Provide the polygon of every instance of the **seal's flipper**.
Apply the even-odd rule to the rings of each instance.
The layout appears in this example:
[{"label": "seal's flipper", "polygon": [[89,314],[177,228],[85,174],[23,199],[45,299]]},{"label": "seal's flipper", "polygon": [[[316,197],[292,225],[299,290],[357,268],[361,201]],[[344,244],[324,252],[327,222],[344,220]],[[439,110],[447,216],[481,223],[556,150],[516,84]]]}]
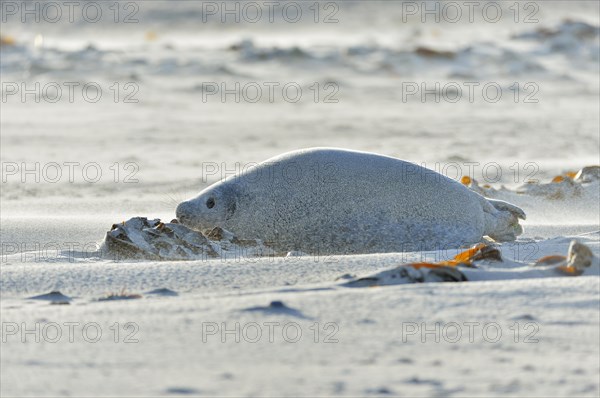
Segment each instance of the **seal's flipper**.
[{"label": "seal's flipper", "polygon": [[526,216],[525,212],[520,208],[510,203],[501,200],[491,199],[487,198],[487,201],[492,204],[493,207],[500,211],[507,211],[509,212],[519,219],[525,220]]},{"label": "seal's flipper", "polygon": [[523,231],[522,227],[519,223],[519,219],[525,220],[526,216],[524,211],[520,208],[512,204],[500,200],[490,199],[481,196],[482,204],[485,220],[485,230],[484,234],[496,241],[514,241]]}]

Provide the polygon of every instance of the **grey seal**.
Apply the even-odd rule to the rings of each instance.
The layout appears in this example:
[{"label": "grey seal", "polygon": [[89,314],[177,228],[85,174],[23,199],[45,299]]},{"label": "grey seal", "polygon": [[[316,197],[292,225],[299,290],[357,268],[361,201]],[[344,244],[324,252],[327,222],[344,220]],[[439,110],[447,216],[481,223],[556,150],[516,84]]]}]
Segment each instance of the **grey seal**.
[{"label": "grey seal", "polygon": [[333,148],[310,148],[285,153],[253,166],[245,172],[217,182],[200,192],[197,197],[180,203],[176,210],[176,216],[181,223],[193,229],[205,231],[218,227],[230,231],[241,239],[259,239],[281,250],[296,250],[312,254],[347,254],[445,249],[475,243],[487,236],[497,241],[512,241],[523,231],[517,219],[526,219],[523,210],[509,203],[486,198],[448,177],[410,162],[378,154]]}]

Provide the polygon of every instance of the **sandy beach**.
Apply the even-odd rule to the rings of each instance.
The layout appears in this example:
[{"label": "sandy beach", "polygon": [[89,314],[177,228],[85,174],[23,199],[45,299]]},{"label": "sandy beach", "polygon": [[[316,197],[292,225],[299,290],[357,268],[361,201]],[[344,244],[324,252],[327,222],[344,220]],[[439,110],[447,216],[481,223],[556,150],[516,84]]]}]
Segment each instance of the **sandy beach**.
[{"label": "sandy beach", "polygon": [[[220,2],[172,1],[97,3],[73,9],[73,22],[64,2],[30,2],[34,14],[24,14],[22,2],[2,2],[0,131],[2,167],[1,212],[0,315],[2,328],[0,385],[1,396],[200,396],[597,397],[600,392],[600,192],[597,181],[573,182],[576,171],[600,163],[599,73],[600,14],[598,2],[480,2],[471,10],[459,1],[454,9],[434,1],[439,10],[428,15],[422,2],[300,2],[274,8],[271,22],[267,3],[231,2],[231,15]],[[527,216],[516,242],[493,243],[505,261],[461,269],[468,283],[406,283],[368,288],[347,288],[342,282],[427,258],[446,260],[462,250],[315,256],[214,258],[185,261],[156,261],[128,258],[110,259],[98,252],[110,226],[137,217],[170,221],[178,204],[218,181],[276,155],[297,149],[324,146],[367,151],[411,161],[459,181],[465,176],[477,182],[468,188],[521,207]],[[548,255],[566,255],[574,239],[590,249],[594,260],[581,276],[566,276],[530,265]],[[553,182],[565,187],[561,195],[538,195],[534,187]]]}]

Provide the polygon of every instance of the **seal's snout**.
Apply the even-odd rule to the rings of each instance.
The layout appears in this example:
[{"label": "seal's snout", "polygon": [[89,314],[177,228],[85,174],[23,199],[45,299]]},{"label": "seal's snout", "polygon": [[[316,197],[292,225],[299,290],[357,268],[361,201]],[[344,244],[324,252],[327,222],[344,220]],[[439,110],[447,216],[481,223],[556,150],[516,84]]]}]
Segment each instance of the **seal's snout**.
[{"label": "seal's snout", "polygon": [[182,224],[186,224],[190,221],[191,207],[192,207],[190,203],[188,202],[182,202],[177,206],[176,211],[176,217]]}]

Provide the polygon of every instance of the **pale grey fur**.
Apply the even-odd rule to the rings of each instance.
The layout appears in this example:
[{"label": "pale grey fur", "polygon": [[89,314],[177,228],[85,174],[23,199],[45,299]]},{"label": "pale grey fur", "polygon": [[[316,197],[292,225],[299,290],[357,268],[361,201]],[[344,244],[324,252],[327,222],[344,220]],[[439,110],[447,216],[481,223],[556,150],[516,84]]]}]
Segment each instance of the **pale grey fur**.
[{"label": "pale grey fur", "polygon": [[370,153],[330,148],[313,148],[290,152],[265,161],[243,173],[212,185],[204,190],[195,198],[181,203],[177,208],[177,217],[185,225],[200,230],[209,230],[217,226],[228,230],[241,239],[261,239],[279,249],[325,254],[343,254],[423,250],[451,248],[480,241],[485,234],[497,240],[514,240],[522,231],[517,218],[525,218],[523,211],[515,206],[504,202],[489,200],[453,180],[433,171],[399,159]]}]

